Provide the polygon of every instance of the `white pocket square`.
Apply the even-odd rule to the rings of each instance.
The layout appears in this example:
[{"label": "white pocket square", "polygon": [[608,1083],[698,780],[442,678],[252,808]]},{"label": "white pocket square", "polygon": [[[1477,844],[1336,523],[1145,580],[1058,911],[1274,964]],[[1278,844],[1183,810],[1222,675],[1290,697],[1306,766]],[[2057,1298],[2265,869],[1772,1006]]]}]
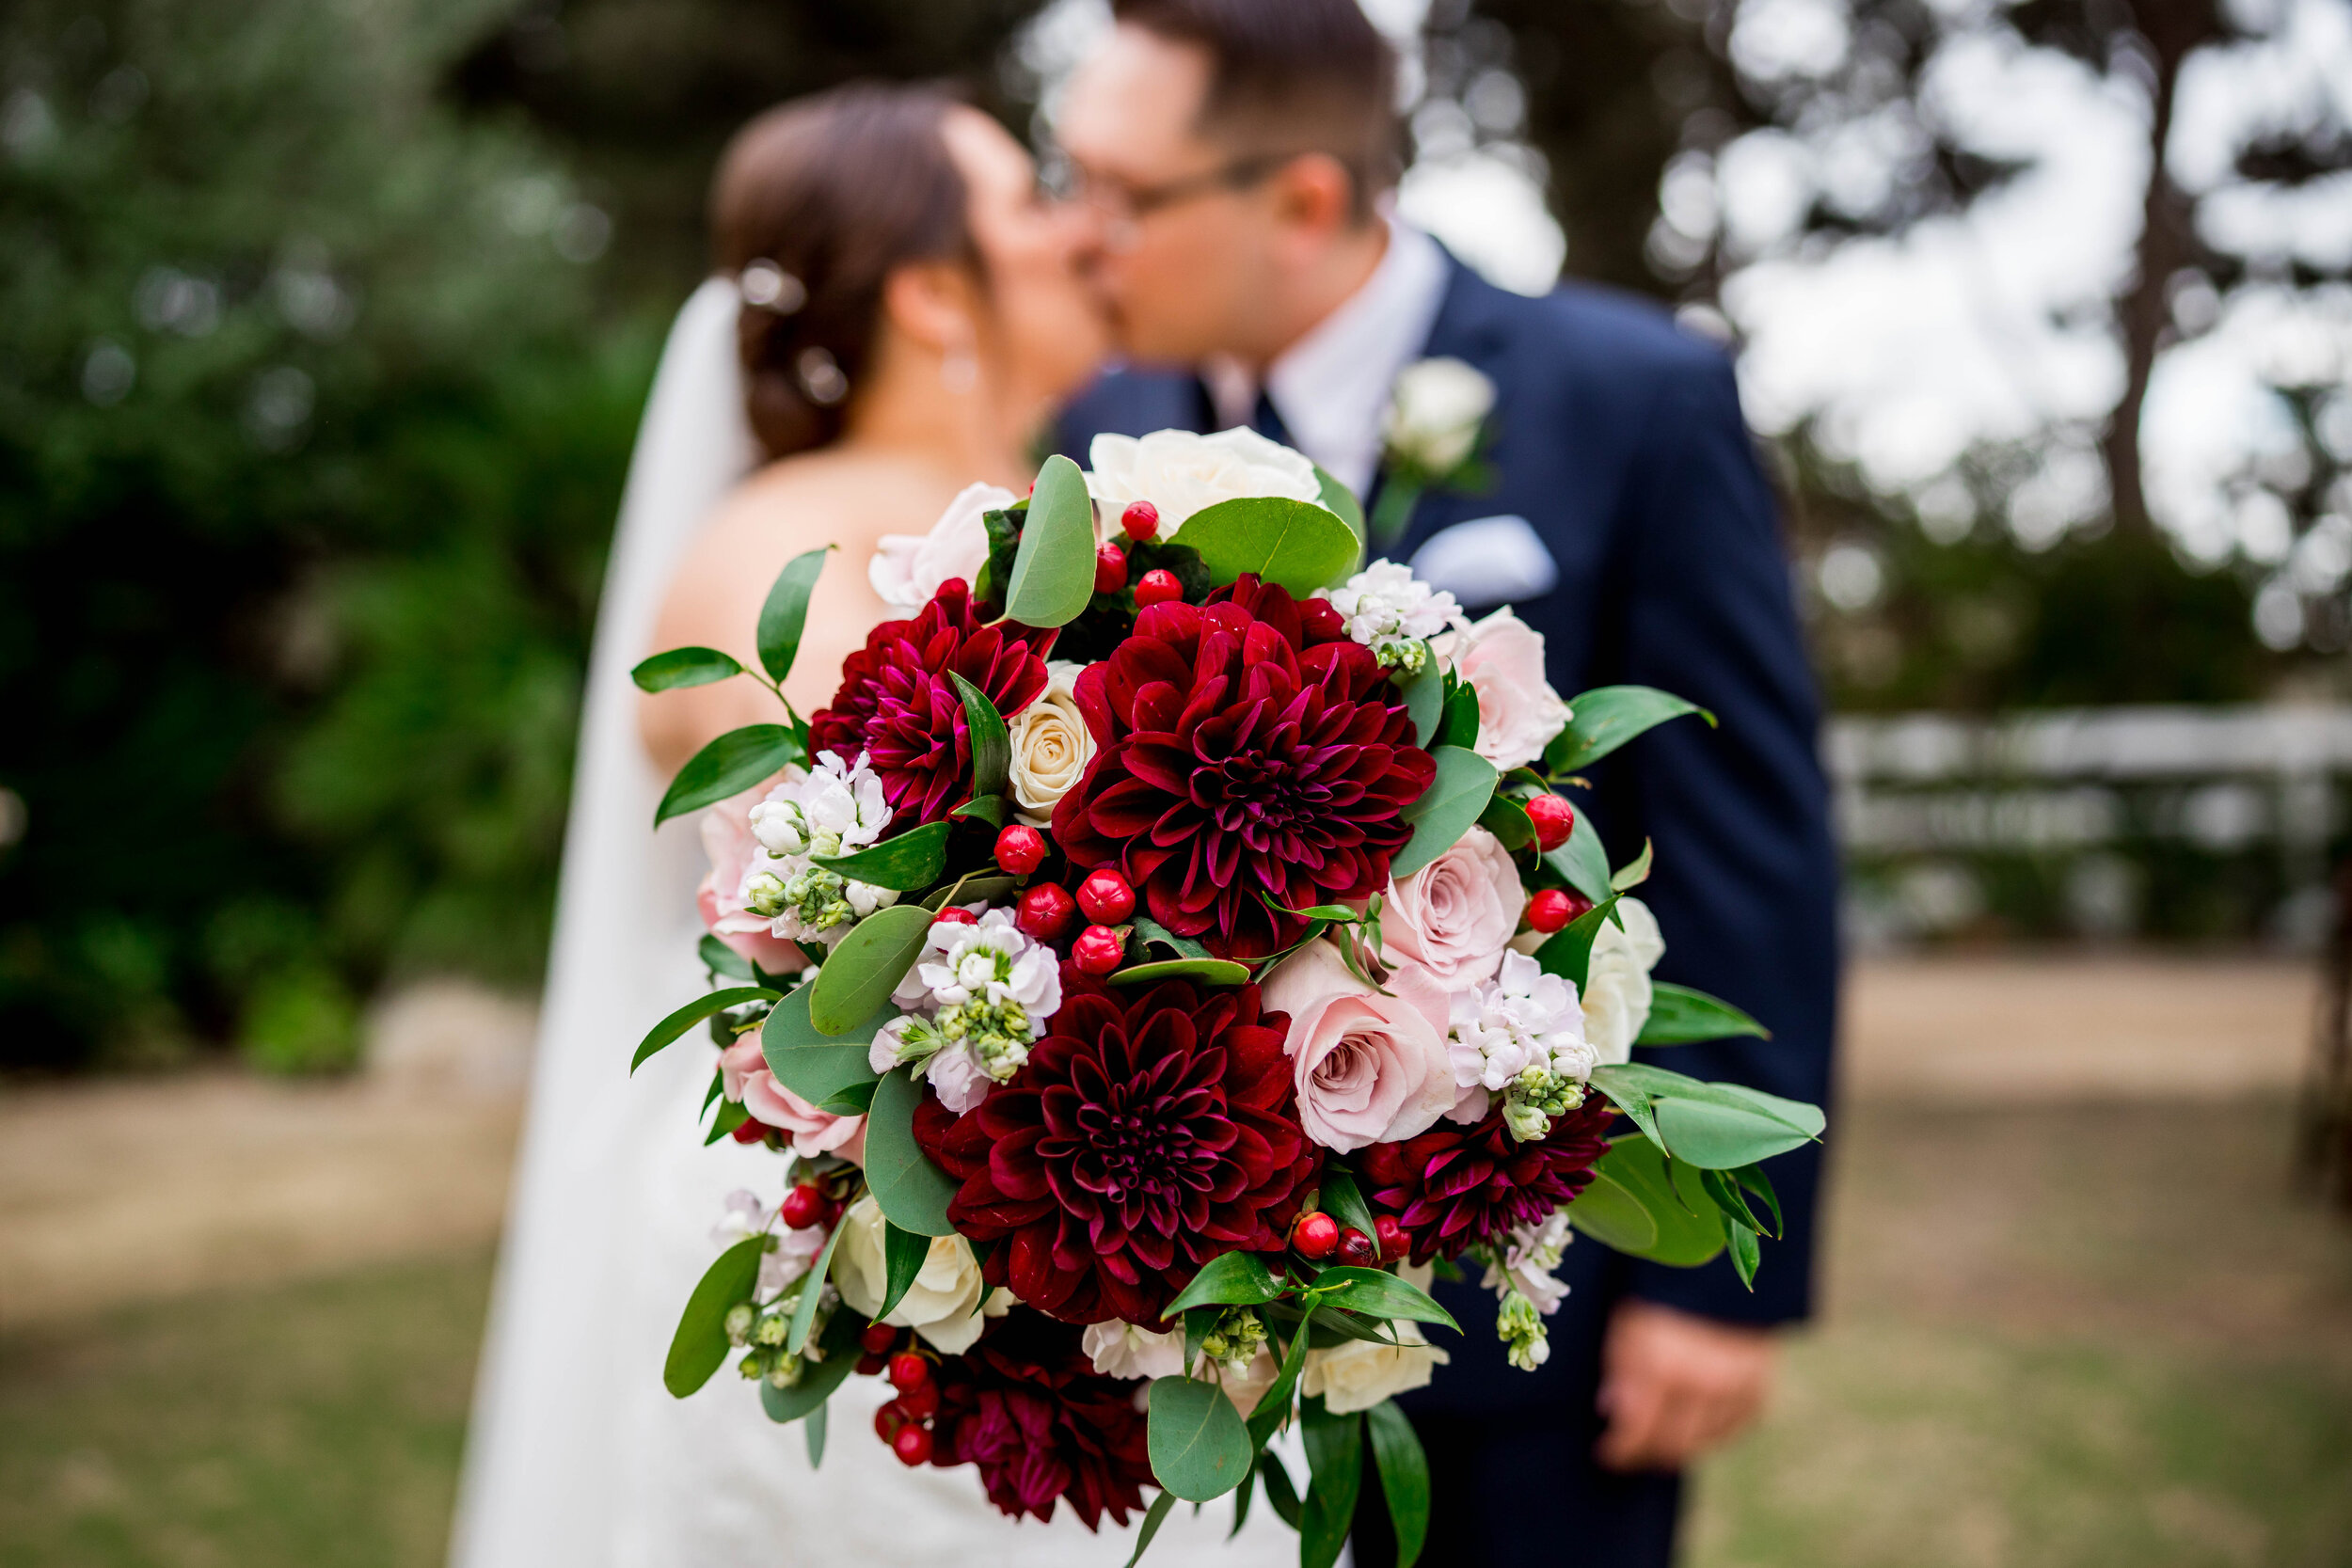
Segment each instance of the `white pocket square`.
[{"label": "white pocket square", "polygon": [[1515,514],[1465,521],[1438,531],[1422,544],[1408,563],[1413,574],[1435,589],[1450,592],[1466,609],[1528,601],[1549,593],[1559,582],[1557,562],[1526,519]]}]

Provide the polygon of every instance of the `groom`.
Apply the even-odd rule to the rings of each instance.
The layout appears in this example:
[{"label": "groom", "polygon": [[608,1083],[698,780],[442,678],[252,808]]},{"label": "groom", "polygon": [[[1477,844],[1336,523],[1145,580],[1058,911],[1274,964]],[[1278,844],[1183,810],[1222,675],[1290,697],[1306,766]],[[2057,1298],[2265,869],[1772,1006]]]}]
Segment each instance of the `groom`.
[{"label": "groom", "polygon": [[[1381,421],[1401,372],[1425,358],[1465,360],[1495,387],[1486,482],[1473,495],[1428,487],[1381,549],[1478,611],[1506,602],[1547,638],[1549,681],[1564,695],[1608,683],[1651,684],[1699,702],[1722,722],[1664,725],[1594,770],[1593,814],[1619,864],[1654,838],[1660,869],[1642,890],[1668,937],[1657,974],[1722,994],[1757,1015],[1772,1037],[1677,1048],[1671,1066],[1819,1103],[1828,1099],[1836,985],[1835,867],[1815,748],[1817,715],[1773,513],[1723,355],[1636,299],[1569,284],[1534,300],[1491,288],[1425,236],[1382,215],[1399,169],[1393,58],[1354,0],[1112,0],[1118,27],[1072,80],[1057,132],[1095,224],[1095,272],[1133,367],[1107,374],[1066,412],[1061,445],[1082,460],[1094,433],[1250,425],[1302,451],[1363,496],[1386,483]],[[1533,1374],[1509,1369],[1493,1333],[1493,1298],[1472,1280],[1438,1291],[1467,1331],[1434,1386],[1405,1398],[1434,1468],[1429,1564],[1663,1564],[1670,1560],[1683,1465],[1743,1427],[1761,1404],[1776,1357],[1776,1328],[1808,1313],[1820,1151],[1810,1148],[1770,1164],[1789,1232],[1767,1249],[1752,1294],[1724,1260],[1692,1272],[1630,1261],[1588,1240],[1568,1249],[1549,1361]],[[1354,1541],[1363,1568],[1394,1559],[1373,1484]]]}]

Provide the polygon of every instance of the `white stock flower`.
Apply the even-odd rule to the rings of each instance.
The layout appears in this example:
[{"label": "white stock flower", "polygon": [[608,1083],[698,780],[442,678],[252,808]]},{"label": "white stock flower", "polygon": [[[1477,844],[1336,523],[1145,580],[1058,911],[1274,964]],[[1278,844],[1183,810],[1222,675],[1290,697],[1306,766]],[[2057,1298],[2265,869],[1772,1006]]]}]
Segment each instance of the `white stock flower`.
[{"label": "white stock flower", "polygon": [[1383,440],[1391,451],[1431,475],[1443,476],[1460,466],[1474,451],[1479,430],[1497,401],[1495,384],[1482,372],[1456,357],[1432,357],[1409,365],[1398,375],[1383,422]]},{"label": "white stock flower", "polygon": [[961,578],[973,587],[990,551],[983,514],[1010,506],[1019,499],[1010,491],[986,483],[972,483],[958,494],[926,535],[883,535],[868,563],[869,581],[877,594],[893,609],[910,616],[920,610],[948,578]]},{"label": "white stock flower", "polygon": [[1592,1049],[1597,1065],[1617,1065],[1630,1060],[1630,1046],[1647,1022],[1654,994],[1650,974],[1666,949],[1657,917],[1639,900],[1627,895],[1615,905],[1624,928],[1604,920],[1595,940],[1582,998],[1585,1037]]},{"label": "white stock flower", "polygon": [[933,922],[914,964],[894,991],[891,1000],[907,1012],[884,1024],[869,1047],[869,1063],[878,1073],[898,1064],[918,1062],[946,1109],[960,1114],[977,1107],[992,1085],[1013,1077],[1062,1002],[1057,954],[1019,930],[1008,910],[984,910],[976,922]]},{"label": "white stock flower", "polygon": [[1490,1258],[1481,1286],[1501,1294],[1515,1290],[1532,1303],[1541,1316],[1554,1313],[1568,1292],[1568,1286],[1554,1275],[1573,1237],[1565,1209],[1559,1209],[1538,1224],[1518,1226],[1509,1232],[1506,1244],[1497,1249],[1500,1258]]},{"label": "white stock flower", "polygon": [[1184,1332],[1157,1333],[1114,1319],[1088,1325],[1082,1335],[1081,1348],[1089,1357],[1096,1373],[1122,1379],[1152,1378],[1183,1374]]},{"label": "white stock flower", "polygon": [[1583,1082],[1597,1063],[1584,1035],[1584,1017],[1575,987],[1561,976],[1544,972],[1534,958],[1513,951],[1504,955],[1497,980],[1452,994],[1449,1048],[1458,1085],[1500,1092],[1531,1069]]},{"label": "white stock flower", "polygon": [[724,1214],[709,1234],[713,1244],[727,1247],[762,1233],[777,1233],[779,1244],[762,1255],[755,1286],[755,1299],[764,1305],[810,1270],[828,1235],[820,1227],[776,1231],[774,1211],[764,1208],[752,1192],[739,1188],[723,1198]]},{"label": "white stock flower", "polygon": [[1220,501],[1249,497],[1279,497],[1320,504],[1321,487],[1311,460],[1245,427],[1206,435],[1166,429],[1138,438],[1108,434],[1095,436],[1089,449],[1089,489],[1113,516],[1134,500],[1149,500],[1158,509],[1163,538],[1176,532],[1194,514]]},{"label": "white stock flower", "polygon": [[1323,1397],[1328,1413],[1341,1416],[1369,1409],[1396,1394],[1429,1385],[1436,1368],[1451,1361],[1447,1351],[1428,1344],[1416,1323],[1399,1319],[1392,1325],[1401,1343],[1393,1346],[1352,1339],[1327,1350],[1309,1350],[1297,1386],[1303,1398]]},{"label": "white stock flower", "polygon": [[866,847],[877,842],[893,818],[880,781],[866,754],[848,764],[835,752],[824,752],[809,769],[793,769],[748,812],[750,827],[759,847],[746,858],[735,900],[752,915],[767,920],[771,936],[794,942],[828,938],[840,927],[897,902],[897,892],[847,879],[815,864],[811,856],[834,857]]},{"label": "white stock flower", "polygon": [[[961,1236],[934,1237],[914,1280],[898,1305],[880,1320],[889,1325],[910,1328],[943,1354],[961,1354],[977,1340],[987,1317],[1001,1316],[1010,1306],[1009,1291],[988,1291],[971,1244]],[[848,1307],[870,1318],[882,1302],[888,1280],[883,1215],[870,1193],[851,1205],[842,1220],[843,1232],[832,1278]]]},{"label": "white stock flower", "polygon": [[1044,692],[1008,721],[1010,754],[1010,785],[1020,820],[1041,827],[1049,822],[1056,803],[1077,783],[1094,755],[1095,744],[1080,714],[1074,695],[1074,683],[1084,665],[1056,659],[1047,664],[1048,684]]},{"label": "white stock flower", "polygon": [[1467,625],[1452,594],[1436,590],[1414,577],[1408,567],[1383,559],[1373,562],[1326,596],[1342,618],[1352,640],[1370,648],[1385,666],[1417,673],[1426,656],[1421,641],[1452,628],[1456,630]]}]

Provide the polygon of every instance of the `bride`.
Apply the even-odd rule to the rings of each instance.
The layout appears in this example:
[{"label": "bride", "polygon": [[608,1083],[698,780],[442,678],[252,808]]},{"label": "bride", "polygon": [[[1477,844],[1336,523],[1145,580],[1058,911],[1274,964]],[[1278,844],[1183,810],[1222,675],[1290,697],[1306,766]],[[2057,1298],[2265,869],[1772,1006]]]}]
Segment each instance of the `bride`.
[{"label": "bride", "polygon": [[[1104,328],[1075,272],[1078,234],[1067,214],[1041,199],[1027,154],[987,117],[926,89],[862,86],[803,100],[753,121],[725,153],[713,196],[717,276],[688,302],[666,348],[634,455],[596,638],[534,1085],[476,1401],[453,1552],[455,1568],[931,1564],[1114,1567],[1132,1551],[1132,1530],[1013,1523],[989,1506],[971,1469],[903,1468],[870,1429],[887,1386],[854,1377],[833,1398],[823,1468],[811,1467],[801,1427],[770,1424],[752,1390],[723,1375],[685,1402],[663,1390],[660,1370],[679,1308],[719,1246],[709,1237],[735,1188],[777,1197],[778,1157],[728,1140],[703,1148],[697,1119],[713,1065],[692,1037],[628,1076],[629,1053],[645,1028],[706,984],[693,954],[701,853],[691,818],[651,831],[655,803],[675,766],[725,728],[775,720],[771,700],[743,680],[635,702],[627,670],[653,648],[711,644],[755,664],[751,635],[771,580],[790,557],[833,544],[787,692],[803,715],[829,698],[844,657],[891,613],[867,568],[885,535],[919,535],[975,481],[1017,488],[1035,468],[1026,445],[1105,351]],[[1229,1546],[1229,1510],[1175,1511],[1152,1549],[1156,1564],[1292,1562],[1295,1540],[1262,1507]]]}]

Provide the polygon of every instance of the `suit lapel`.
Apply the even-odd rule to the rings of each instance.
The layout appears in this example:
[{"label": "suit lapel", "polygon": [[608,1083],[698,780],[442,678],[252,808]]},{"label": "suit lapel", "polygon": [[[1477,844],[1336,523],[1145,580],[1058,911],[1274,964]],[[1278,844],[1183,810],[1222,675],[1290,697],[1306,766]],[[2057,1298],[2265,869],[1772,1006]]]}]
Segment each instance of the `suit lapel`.
[{"label": "suit lapel", "polygon": [[[1499,472],[1505,459],[1509,412],[1513,405],[1509,377],[1507,306],[1512,298],[1487,282],[1448,251],[1449,278],[1439,309],[1427,340],[1411,362],[1449,356],[1469,363],[1493,381],[1497,390],[1495,412],[1489,416],[1489,462]],[[1406,561],[1430,534],[1467,515],[1482,498],[1431,491],[1418,498],[1403,531],[1390,551],[1394,560]],[[1388,480],[1385,463],[1377,469],[1365,504],[1369,513]]]}]

